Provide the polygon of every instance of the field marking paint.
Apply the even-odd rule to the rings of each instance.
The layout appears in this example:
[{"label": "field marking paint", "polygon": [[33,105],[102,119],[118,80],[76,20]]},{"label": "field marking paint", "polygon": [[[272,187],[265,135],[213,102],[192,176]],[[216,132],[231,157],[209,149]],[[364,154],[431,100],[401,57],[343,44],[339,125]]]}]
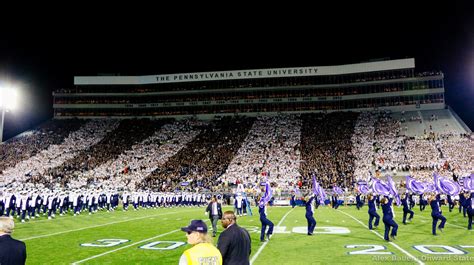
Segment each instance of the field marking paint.
[{"label": "field marking paint", "polygon": [[[459,227],[457,228],[462,228],[463,230],[467,230],[468,232],[467,227],[465,227],[458,225],[448,222],[446,222],[446,225],[450,226]],[[432,220],[432,218],[426,217],[422,215],[416,215],[416,216],[426,220]],[[400,214],[404,214],[402,213],[404,212],[400,211],[399,210]],[[424,223],[426,223],[426,221],[420,220]],[[470,231],[474,231],[474,230],[470,230]]]},{"label": "field marking paint", "polygon": [[[463,227],[458,225],[447,222],[446,221],[446,225],[452,226],[460,228],[464,230],[469,231],[469,230],[467,230],[467,227]],[[429,220],[431,219],[420,215],[419,217],[423,219]],[[471,231],[474,231],[474,230],[470,230]],[[425,221],[424,221],[425,223],[427,222]],[[423,223],[423,220],[422,221]]]},{"label": "field marking paint", "polygon": [[[84,217],[88,216],[94,219],[93,215],[100,216],[105,216],[109,214],[113,214],[118,213],[124,211],[114,211],[110,212],[100,212],[92,213],[92,215],[89,215],[88,212],[84,212],[80,213],[75,216],[71,214],[70,216],[69,212],[66,213],[62,216],[57,217],[59,216],[53,217],[52,219],[38,219],[43,217],[47,218],[47,215],[42,214],[34,219],[30,218],[31,219],[27,222],[23,223],[18,223],[18,225],[27,225],[31,222],[38,223],[48,222],[52,222],[54,220],[70,220],[70,218],[76,219],[77,218],[82,216]],[[116,218],[114,215],[107,217],[108,218]]]},{"label": "field marking paint", "polygon": [[[254,262],[265,247],[268,243],[270,241],[266,241],[258,250],[252,258],[250,262],[250,264],[253,264]],[[288,215],[290,213],[295,209],[293,208],[285,214],[276,226],[280,226],[281,224]]]},{"label": "field marking paint", "polygon": [[[389,243],[411,258],[419,264],[421,265],[425,265],[422,261],[417,258],[396,244],[392,242],[389,242]],[[367,228],[367,226],[358,219],[349,214],[344,212],[340,210],[336,210],[350,217],[356,221],[356,222],[360,223],[363,227]],[[370,231],[382,239],[384,239],[384,237],[377,232],[373,230],[368,230]]]},{"label": "field marking paint", "polygon": [[[53,236],[67,233],[85,230],[93,228],[111,225],[126,222],[143,219],[149,218],[155,216],[161,216],[173,214],[178,213],[183,213],[181,212],[170,212],[168,213],[160,214],[156,215],[139,217],[135,218],[118,221],[97,225],[70,230],[53,233],[49,234],[36,236],[22,239],[18,239],[22,241],[23,241],[35,239],[40,238]],[[188,211],[186,212],[190,212],[194,211],[199,210],[201,209],[193,209],[195,210]]]},{"label": "field marking paint", "polygon": [[[178,231],[181,231],[181,229],[177,229],[172,231],[171,231],[157,236],[142,240],[129,245],[124,246],[120,248],[105,252],[88,258],[78,261],[72,263],[72,265],[78,264],[83,262],[86,261],[100,257],[129,247],[148,241],[161,237],[174,233]],[[206,220],[203,222],[210,222],[210,220]]]},{"label": "field marking paint", "polygon": [[171,231],[157,236],[142,240],[129,245],[128,245],[112,250],[93,256],[79,261],[76,261],[72,263],[73,265],[82,263],[86,261],[100,257],[123,249],[128,248],[135,245],[139,244],[161,237],[180,231],[180,229],[176,229],[176,230]]}]

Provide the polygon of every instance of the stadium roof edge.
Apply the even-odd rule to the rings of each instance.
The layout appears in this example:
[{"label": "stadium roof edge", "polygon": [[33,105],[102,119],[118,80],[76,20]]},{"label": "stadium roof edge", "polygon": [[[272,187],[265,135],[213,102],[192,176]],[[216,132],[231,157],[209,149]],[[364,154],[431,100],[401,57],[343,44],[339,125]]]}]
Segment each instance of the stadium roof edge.
[{"label": "stadium roof edge", "polygon": [[74,85],[134,85],[187,82],[208,81],[237,80],[242,79],[267,78],[292,77],[313,76],[338,75],[379,71],[407,69],[411,69],[415,67],[415,58],[409,58],[407,59],[401,59],[350,64],[327,66],[294,67],[280,68],[257,69],[241,70],[223,71],[205,72],[183,73],[159,75],[129,76],[74,76]]}]

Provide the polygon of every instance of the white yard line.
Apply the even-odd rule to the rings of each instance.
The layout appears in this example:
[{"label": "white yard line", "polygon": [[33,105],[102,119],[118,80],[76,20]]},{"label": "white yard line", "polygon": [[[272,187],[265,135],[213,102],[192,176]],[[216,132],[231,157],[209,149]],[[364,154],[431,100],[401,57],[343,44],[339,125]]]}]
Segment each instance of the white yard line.
[{"label": "white yard line", "polygon": [[[124,211],[119,210],[115,210],[117,211],[109,212],[102,211],[95,213],[91,215],[88,214],[88,212],[82,212],[82,213],[75,216],[71,214],[67,213],[62,216],[61,217],[58,213],[53,219],[47,219],[47,216],[45,216],[41,214],[40,217],[36,217],[35,219],[30,218],[30,220],[24,223],[20,223],[15,224],[15,226],[19,225],[20,226],[27,226],[31,224],[29,223],[35,223],[52,222],[52,220],[70,220],[70,218],[74,218],[73,219],[77,218],[81,216],[89,216],[93,218],[93,216],[104,216],[108,214],[119,213]],[[107,218],[116,218],[115,216],[111,216]]]},{"label": "white yard line", "polygon": [[[22,239],[18,239],[22,241],[23,241],[53,236],[67,233],[85,230],[93,228],[111,225],[126,222],[137,220],[144,219],[152,217],[168,215],[178,213],[184,213],[181,211],[179,212],[172,212],[161,214],[147,216],[129,219],[107,223],[103,224],[86,227],[70,230],[53,233],[49,234],[36,236]],[[193,209],[195,210],[190,210],[193,211],[200,210],[202,209]],[[186,211],[186,212],[190,212],[191,211]]]},{"label": "white yard line", "polygon": [[180,231],[180,229],[176,229],[176,230],[171,231],[160,235],[142,240],[129,245],[128,245],[112,250],[96,255],[79,261],[76,261],[72,263],[73,265],[82,263],[83,262],[100,257],[123,249],[128,248],[135,245],[161,237]]},{"label": "white yard line", "polygon": [[[467,230],[467,227],[463,227],[455,224],[449,223],[448,221],[444,224],[451,226],[457,227],[467,231],[474,231],[474,230]],[[426,217],[419,215],[421,216],[416,216],[426,220],[433,220],[431,219]],[[438,223],[439,225],[439,222]]]},{"label": "white yard line", "polygon": [[[392,242],[388,242],[392,245],[398,249],[416,262],[421,265],[424,265],[424,263],[420,260],[396,244]],[[350,217],[356,221],[356,222],[360,223],[363,227],[367,228],[367,226],[358,219],[349,214],[344,212],[340,210],[336,210]],[[377,232],[373,230],[368,230],[370,231],[382,239],[384,239],[384,237]]]},{"label": "white yard line", "polygon": [[[250,262],[250,264],[253,264],[255,260],[256,260],[259,255],[263,250],[268,243],[270,241],[266,241],[258,250],[252,258]],[[290,213],[295,209],[293,208],[285,214],[276,226],[280,226],[281,224],[288,215]]]},{"label": "white yard line", "polygon": [[[78,261],[72,263],[73,265],[77,264],[93,259],[121,250],[135,245],[161,237],[174,233],[181,230],[182,229],[178,229],[171,231],[157,236],[142,240],[129,245],[124,246],[120,248],[115,249],[110,251],[105,252],[91,257]],[[210,222],[209,220],[205,220],[205,222]]]}]

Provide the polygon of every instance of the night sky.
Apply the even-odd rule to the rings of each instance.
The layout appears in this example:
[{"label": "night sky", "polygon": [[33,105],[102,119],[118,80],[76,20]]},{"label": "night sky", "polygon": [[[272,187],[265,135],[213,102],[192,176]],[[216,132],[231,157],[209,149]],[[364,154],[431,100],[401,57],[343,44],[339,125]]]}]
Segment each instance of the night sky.
[{"label": "night sky", "polygon": [[[294,10],[290,9],[265,16],[259,11],[244,9],[246,13],[229,14],[223,12],[165,17],[144,15],[134,19],[124,16],[102,17],[83,15],[67,19],[68,15],[56,18],[52,22],[32,23],[9,30],[0,35],[0,82],[16,83],[21,89],[22,103],[18,110],[6,114],[4,140],[53,118],[51,93],[54,89],[73,87],[73,76],[78,75],[96,75],[102,73],[119,73],[123,75],[146,75],[191,72],[348,64],[379,58],[399,59],[415,57],[416,71],[441,70],[445,75],[446,101],[470,128],[474,129],[474,10],[468,4],[468,0],[448,5],[430,2],[430,8],[419,6],[381,7],[379,11],[367,10],[355,10],[327,12],[319,9]],[[178,25],[177,20],[186,21],[187,25]],[[70,22],[81,19],[80,23]]]}]

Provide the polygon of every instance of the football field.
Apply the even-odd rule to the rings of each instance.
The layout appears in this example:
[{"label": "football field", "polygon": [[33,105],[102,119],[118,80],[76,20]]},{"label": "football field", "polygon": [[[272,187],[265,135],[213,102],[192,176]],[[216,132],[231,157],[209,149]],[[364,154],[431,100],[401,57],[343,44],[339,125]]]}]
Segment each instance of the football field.
[{"label": "football field", "polygon": [[[415,216],[411,223],[402,225],[402,208],[394,207],[399,230],[397,239],[392,242],[383,241],[384,226],[381,219],[378,229],[371,231],[367,229],[368,214],[366,205],[360,211],[353,207],[340,206],[338,210],[320,206],[314,213],[317,224],[314,236],[306,236],[306,224],[304,207],[268,207],[268,217],[275,225],[274,235],[269,242],[262,243],[259,239],[260,223],[258,215],[238,217],[238,224],[248,229],[252,238],[252,246],[251,263],[256,264],[417,264],[452,264],[461,263],[468,264],[474,262],[474,232],[466,230],[467,220],[456,209],[450,214],[444,206],[443,213],[448,220],[445,229],[436,236],[431,235],[431,217],[429,208],[422,212],[415,208]],[[67,216],[58,217],[54,220],[47,220],[43,217],[26,223],[17,223],[13,237],[25,241],[27,247],[27,264],[178,264],[180,255],[188,248],[185,233],[180,231],[180,227],[188,226],[190,219],[204,219],[209,226],[208,216],[204,214],[205,208],[166,208],[131,211],[100,212],[93,215]],[[219,233],[222,229],[219,221]],[[227,206],[224,210],[232,209]]]}]

